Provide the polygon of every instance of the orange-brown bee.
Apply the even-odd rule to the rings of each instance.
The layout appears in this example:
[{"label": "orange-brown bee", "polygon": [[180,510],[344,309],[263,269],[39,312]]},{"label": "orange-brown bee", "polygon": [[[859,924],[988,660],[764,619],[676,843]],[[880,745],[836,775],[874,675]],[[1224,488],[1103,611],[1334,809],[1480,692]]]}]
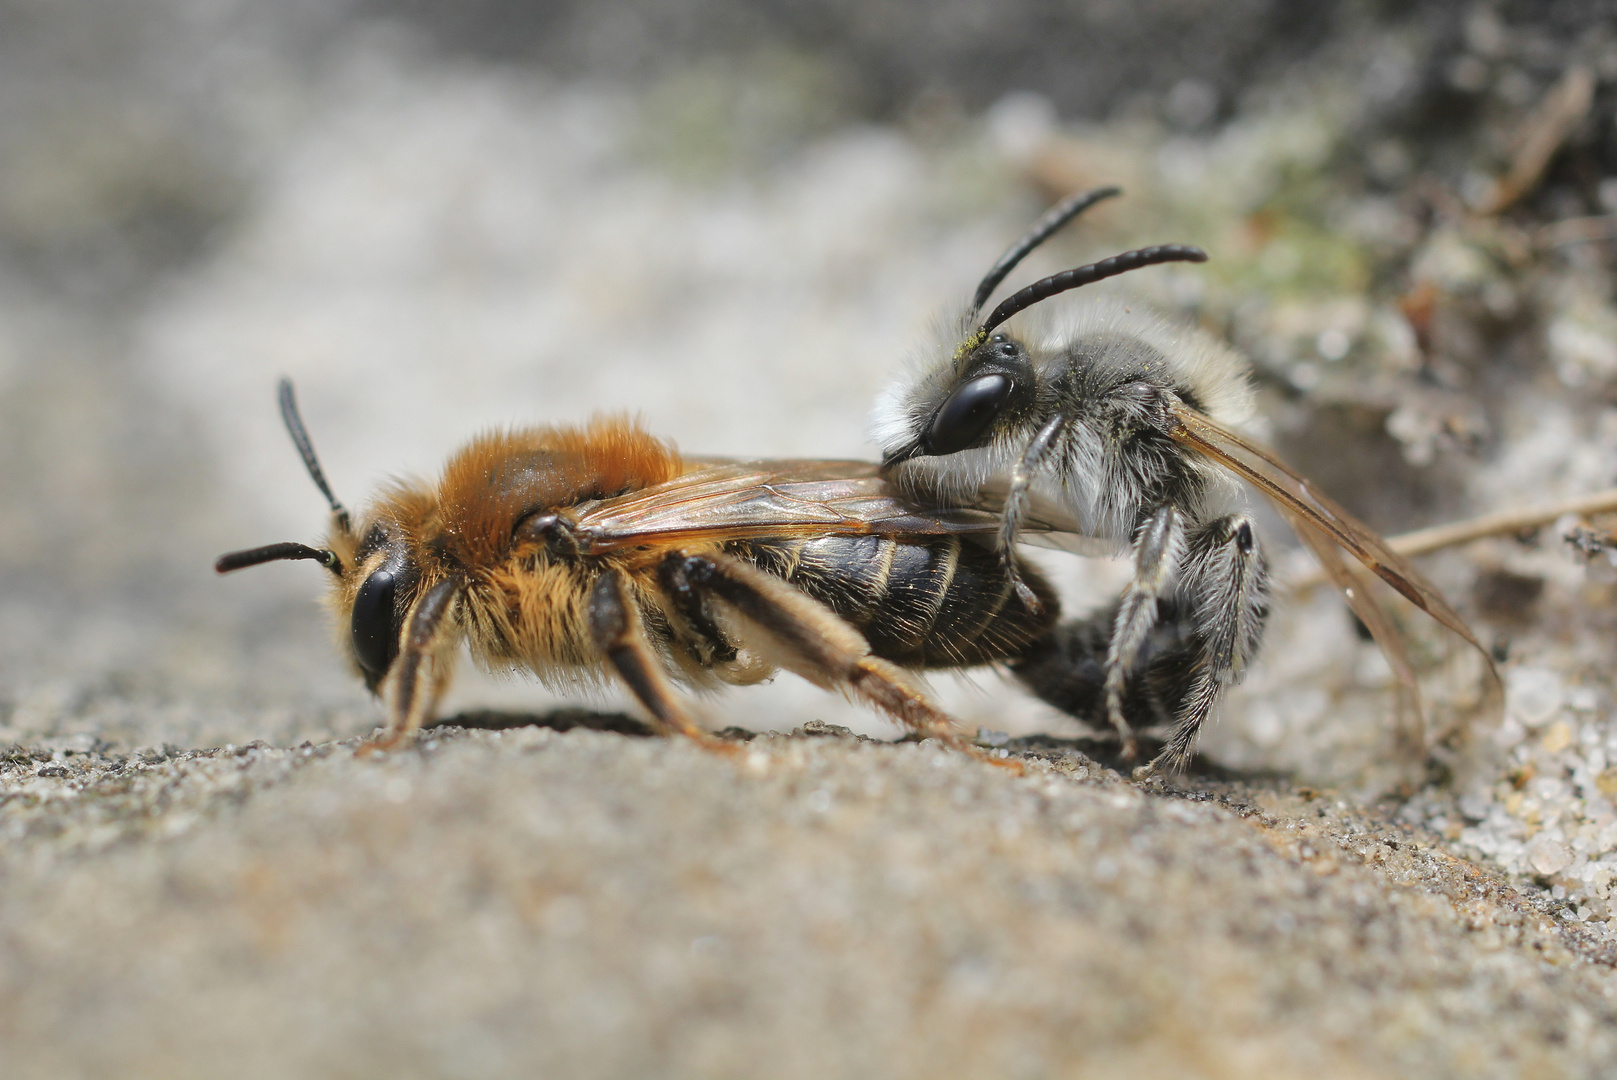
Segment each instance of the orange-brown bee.
[{"label": "orange-brown bee", "polygon": [[[373,694],[391,685],[390,717],[378,746],[395,746],[426,722],[447,685],[461,641],[490,669],[525,668],[554,683],[618,676],[661,728],[711,744],[714,738],[692,720],[673,689],[671,677],[699,686],[754,683],[780,667],[867,701],[913,731],[983,757],[904,670],[1009,662],[1027,667],[1024,678],[1059,703],[1075,699],[1053,590],[1029,563],[1006,563],[993,547],[998,518],[984,511],[920,505],[902,498],[869,462],[809,460],[745,462],[686,458],[627,419],[597,419],[584,427],[547,427],[495,432],[478,437],[451,458],[437,483],[397,482],[357,523],[332,493],[298,414],[291,384],[282,380],[281,414],[311,476],[331,506],[331,526],[325,548],[287,542],[228,554],[215,563],[221,573],[275,560],[316,559],[333,574],[331,598],[354,665]],[[1025,602],[1012,573],[1028,584],[1034,603]]]}]

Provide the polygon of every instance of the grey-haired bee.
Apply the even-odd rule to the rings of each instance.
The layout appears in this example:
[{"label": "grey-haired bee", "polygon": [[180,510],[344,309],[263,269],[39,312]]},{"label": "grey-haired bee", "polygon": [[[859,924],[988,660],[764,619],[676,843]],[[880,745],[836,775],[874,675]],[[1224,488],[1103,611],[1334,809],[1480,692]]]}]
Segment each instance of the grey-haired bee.
[{"label": "grey-haired bee", "polygon": [[1084,209],[1120,192],[1106,188],[1077,195],[1057,206],[998,260],[982,280],[943,357],[891,387],[876,407],[872,425],[887,473],[906,493],[995,509],[1000,515],[998,545],[1013,581],[1018,575],[1012,547],[1032,514],[1071,533],[1092,551],[1131,552],[1135,570],[1117,608],[1104,661],[1105,715],[1130,748],[1134,736],[1124,707],[1127,682],[1162,615],[1170,607],[1187,628],[1174,647],[1190,665],[1171,734],[1152,766],[1182,767],[1198,731],[1226,686],[1240,681],[1258,649],[1269,607],[1268,572],[1238,479],[1267,494],[1309,546],[1385,652],[1398,678],[1402,708],[1420,717],[1415,675],[1395,627],[1339,553],[1344,551],[1483,654],[1493,694],[1499,681],[1490,657],[1458,614],[1412,565],[1367,528],[1267,451],[1233,430],[1251,408],[1243,358],[1206,335],[1116,306],[1098,306],[1039,339],[1001,329],[1013,316],[1057,294],[1146,265],[1207,258],[1198,248],[1173,244],[1136,250],[1045,278],[1009,296],[979,322],[987,298],[1026,255]]}]

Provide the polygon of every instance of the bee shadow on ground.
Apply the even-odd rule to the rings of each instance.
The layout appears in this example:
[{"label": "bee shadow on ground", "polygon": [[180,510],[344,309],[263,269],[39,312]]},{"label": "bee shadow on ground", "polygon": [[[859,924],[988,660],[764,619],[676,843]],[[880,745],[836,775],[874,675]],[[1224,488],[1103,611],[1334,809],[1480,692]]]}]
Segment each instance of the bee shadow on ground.
[{"label": "bee shadow on ground", "polygon": [[[500,731],[528,727],[541,727],[563,732],[579,729],[604,732],[637,738],[657,737],[658,731],[644,721],[623,712],[600,712],[583,708],[565,707],[542,713],[518,710],[471,709],[437,720],[428,727]],[[1125,761],[1118,738],[1108,733],[1064,737],[1038,734],[1006,740],[1001,746],[1019,756],[1058,756],[1076,754],[1128,777],[1140,763],[1151,760],[1161,749],[1164,742],[1142,732],[1139,741],[1139,757]],[[1176,784],[1198,781],[1259,781],[1276,778],[1268,774],[1227,769],[1199,754],[1194,757],[1185,773],[1173,779]],[[811,738],[838,737],[859,738],[846,728],[812,721],[790,733],[792,737]],[[733,726],[714,733],[722,739],[745,742],[757,737],[759,733]],[[914,736],[904,736],[894,742],[914,741]]]},{"label": "bee shadow on ground", "polygon": [[527,727],[543,727],[562,732],[579,729],[607,732],[634,737],[651,737],[658,734],[650,724],[624,713],[600,712],[582,708],[561,708],[543,713],[512,710],[472,709],[439,719],[430,724],[430,728],[459,728],[498,731]]}]

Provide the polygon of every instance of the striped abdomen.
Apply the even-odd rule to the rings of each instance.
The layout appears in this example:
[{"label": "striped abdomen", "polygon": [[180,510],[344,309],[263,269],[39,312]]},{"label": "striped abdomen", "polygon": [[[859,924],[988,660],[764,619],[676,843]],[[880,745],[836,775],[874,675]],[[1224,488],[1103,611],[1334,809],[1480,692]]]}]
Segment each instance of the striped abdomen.
[{"label": "striped abdomen", "polygon": [[996,551],[967,538],[944,537],[913,541],[869,536],[754,542],[736,552],[822,602],[863,633],[877,656],[911,667],[967,666],[1020,657],[1032,643],[1046,637],[1059,616],[1056,594],[1032,566],[1019,562],[1022,576],[1043,603],[1039,614],[1030,613],[1017,597]]}]

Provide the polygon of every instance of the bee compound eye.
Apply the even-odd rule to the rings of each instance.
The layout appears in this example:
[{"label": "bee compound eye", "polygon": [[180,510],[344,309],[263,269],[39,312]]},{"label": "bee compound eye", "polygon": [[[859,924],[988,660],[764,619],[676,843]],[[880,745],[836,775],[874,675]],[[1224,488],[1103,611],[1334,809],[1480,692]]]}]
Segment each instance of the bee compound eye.
[{"label": "bee compound eye", "polygon": [[987,430],[1003,407],[1015,385],[1010,376],[998,373],[979,377],[968,382],[955,391],[937,412],[928,431],[925,452],[934,455],[945,455],[973,447]]},{"label": "bee compound eye", "polygon": [[397,589],[397,576],[391,569],[383,568],[372,573],[361,586],[356,595],[351,615],[351,638],[356,660],[373,690],[385,675],[398,651],[400,630],[395,613],[395,600]]}]

